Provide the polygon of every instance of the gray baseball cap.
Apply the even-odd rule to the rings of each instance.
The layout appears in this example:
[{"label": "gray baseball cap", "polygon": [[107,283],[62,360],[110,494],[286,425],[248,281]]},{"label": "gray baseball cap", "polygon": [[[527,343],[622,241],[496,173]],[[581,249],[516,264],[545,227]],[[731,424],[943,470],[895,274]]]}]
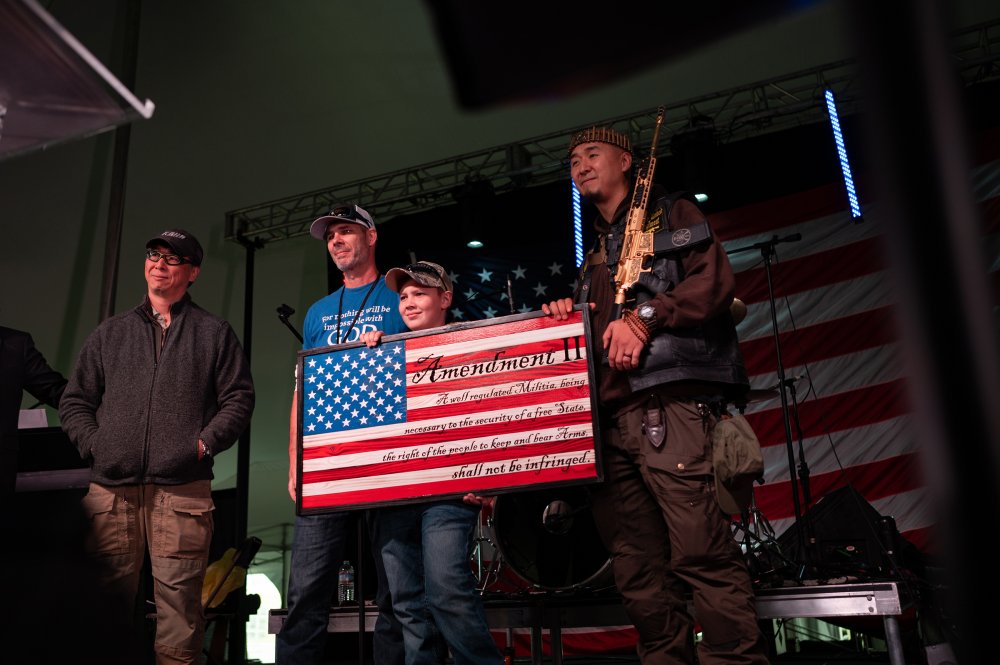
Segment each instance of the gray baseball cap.
[{"label": "gray baseball cap", "polygon": [[314,220],[310,227],[310,233],[315,239],[326,240],[328,226],[335,222],[345,222],[358,224],[368,229],[375,229],[375,223],[372,217],[366,210],[355,204],[345,204],[334,207],[329,213]]}]

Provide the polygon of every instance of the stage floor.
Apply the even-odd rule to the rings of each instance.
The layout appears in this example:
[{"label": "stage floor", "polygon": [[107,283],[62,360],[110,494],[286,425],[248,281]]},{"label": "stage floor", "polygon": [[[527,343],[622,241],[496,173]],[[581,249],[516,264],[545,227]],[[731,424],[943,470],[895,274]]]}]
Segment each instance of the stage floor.
[{"label": "stage floor", "polygon": [[[593,629],[596,634],[605,629],[627,633],[631,626],[616,594],[559,594],[540,593],[486,598],[487,617],[492,630],[500,632],[500,643],[507,643],[511,637],[517,647],[516,660],[535,665],[545,662],[579,665],[638,662],[627,643],[613,653],[580,654],[578,645],[582,631]],[[758,614],[762,620],[801,618],[827,619],[834,623],[839,619],[866,621],[880,631],[887,646],[884,653],[867,649],[862,654],[856,644],[841,642],[832,643],[800,641],[796,653],[782,653],[773,660],[777,663],[889,663],[903,665],[899,620],[909,607],[909,599],[895,581],[761,589],[757,591]],[[351,656],[340,648],[345,663],[357,663],[360,646],[357,637],[363,623],[367,634],[374,628],[375,609],[369,602],[362,613],[355,606],[331,608],[329,628],[331,640],[344,645],[343,637],[350,635],[356,645]],[[280,630],[286,611],[279,609],[269,612],[268,632],[276,633]],[[365,651],[370,654],[370,635],[368,641]]]}]

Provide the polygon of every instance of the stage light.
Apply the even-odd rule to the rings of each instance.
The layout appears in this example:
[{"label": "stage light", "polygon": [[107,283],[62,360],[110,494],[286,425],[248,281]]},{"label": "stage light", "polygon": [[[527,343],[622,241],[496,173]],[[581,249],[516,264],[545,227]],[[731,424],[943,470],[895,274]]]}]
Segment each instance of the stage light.
[{"label": "stage light", "polygon": [[854,183],[851,169],[840,125],[839,118],[832,90],[826,89],[825,94],[825,99],[839,159],[850,206],[852,218],[856,221],[863,221],[858,197]]},{"label": "stage light", "polygon": [[467,247],[473,249],[478,249],[484,246],[484,240],[492,228],[496,226],[495,212],[496,206],[494,187],[488,179],[480,177],[468,177],[463,184],[452,190],[452,196],[459,206],[459,223],[461,237]]},{"label": "stage light", "polygon": [[581,203],[580,193],[574,182],[571,181],[571,201],[573,221],[574,254],[577,267],[583,264],[582,218]]},{"label": "stage light", "polygon": [[718,139],[713,121],[709,116],[699,115],[692,117],[684,128],[675,133],[670,139],[670,150],[679,162],[680,168],[680,185],[682,189],[695,193],[696,199],[702,203],[706,202],[713,185],[718,165]]}]

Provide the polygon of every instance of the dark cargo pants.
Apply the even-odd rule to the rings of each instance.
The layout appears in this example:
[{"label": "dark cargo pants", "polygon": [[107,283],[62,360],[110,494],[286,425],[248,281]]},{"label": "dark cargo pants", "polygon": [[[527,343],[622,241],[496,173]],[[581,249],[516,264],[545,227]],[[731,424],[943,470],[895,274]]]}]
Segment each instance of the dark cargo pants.
[{"label": "dark cargo pants", "polygon": [[[638,653],[643,665],[691,664],[695,662],[694,631],[696,618],[704,636],[697,648],[699,665],[767,664],[766,645],[758,625],[750,577],[727,516],[716,503],[709,434],[696,402],[661,399],[667,434],[661,447],[654,447],[642,432],[643,407],[623,413],[601,432],[605,482],[594,486],[592,497],[595,520],[606,548],[611,554],[615,580],[627,612],[639,635]],[[687,598],[691,594],[695,617],[688,611]]]}]

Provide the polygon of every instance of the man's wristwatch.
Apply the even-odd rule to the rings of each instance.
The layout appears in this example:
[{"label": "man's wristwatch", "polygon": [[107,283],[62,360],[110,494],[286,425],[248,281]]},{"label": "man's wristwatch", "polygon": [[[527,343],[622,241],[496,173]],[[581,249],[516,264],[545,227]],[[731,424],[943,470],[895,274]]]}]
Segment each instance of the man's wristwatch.
[{"label": "man's wristwatch", "polygon": [[198,443],[200,453],[202,458],[206,458],[211,457],[211,452],[207,445],[200,439]]},{"label": "man's wristwatch", "polygon": [[657,316],[655,307],[649,303],[644,303],[637,308],[636,313],[639,319],[645,327],[648,333],[652,333],[657,327]]}]

